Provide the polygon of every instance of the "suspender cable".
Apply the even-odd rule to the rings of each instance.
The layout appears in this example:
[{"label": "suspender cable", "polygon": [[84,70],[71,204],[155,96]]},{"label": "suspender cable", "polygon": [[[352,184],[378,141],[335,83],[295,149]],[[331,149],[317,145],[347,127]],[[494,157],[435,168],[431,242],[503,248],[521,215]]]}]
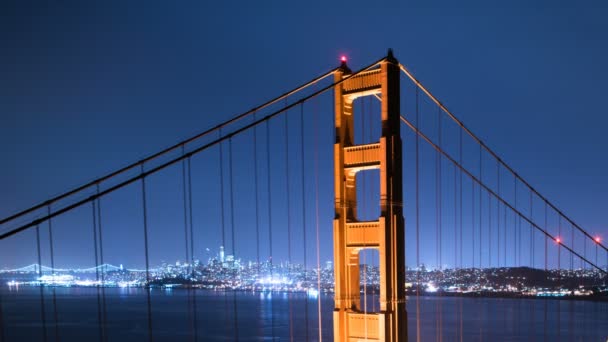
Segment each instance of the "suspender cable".
[{"label": "suspender cable", "polygon": [[[44,287],[39,283],[40,297],[40,303],[43,341],[46,342],[48,341],[47,333],[46,312],[44,296]],[[40,235],[39,225],[36,225],[35,229],[36,233],[36,240],[38,264],[37,269],[39,278],[43,276],[42,269]]]},{"label": "suspender cable", "polygon": [[[259,106],[253,108],[247,111],[209,129],[190,138],[184,140],[170,147],[127,166],[121,169],[92,181],[84,185],[57,196],[47,201],[34,206],[30,208],[0,220],[0,226],[19,217],[27,214],[36,210],[44,208],[49,203],[53,203],[107,180],[126,172],[154,159],[173,151],[179,148],[183,145],[193,142],[218,130],[229,125],[237,122],[294,94],[313,85],[326,78],[333,75],[339,68],[335,68],[327,72]],[[351,77],[355,76],[362,71],[370,69],[386,58],[382,58],[367,67],[344,78],[340,83]],[[333,89],[333,85],[323,90]]]},{"label": "suspender cable", "polygon": [[[464,267],[463,266],[463,175],[461,171],[459,171],[459,223],[460,235],[459,239],[460,251],[460,268]],[[460,164],[463,165],[463,139],[462,130],[460,130],[459,147],[459,154]]]},{"label": "suspender cable", "polygon": [[[479,186],[479,247],[480,245],[479,252],[479,265],[480,271],[482,268],[482,246],[483,242],[482,237],[482,215],[483,211],[482,202],[482,188],[483,187]],[[480,145],[479,154],[479,179],[481,183],[483,181],[482,158],[483,151]]]},{"label": "suspender cable", "polygon": [[[532,229],[532,223],[530,223],[530,253],[531,267],[534,268],[536,267],[535,262],[535,238],[534,229]],[[531,190],[530,192],[529,200],[530,204],[530,217],[532,220],[533,216],[533,193]]]},{"label": "suspender cable", "polygon": [[[190,249],[191,265],[194,265],[194,254],[193,215],[192,185],[191,166],[191,157],[187,157],[187,172],[188,194],[189,223],[190,233]],[[193,319],[193,323],[194,341],[198,341],[198,330],[197,307],[196,292],[193,288],[192,299]],[[194,282],[195,280],[195,271],[193,267],[191,270],[191,281]]]},{"label": "suspender cable", "polygon": [[[544,261],[545,277],[548,277],[548,250],[548,238],[549,237],[545,236],[544,241]],[[543,309],[544,317],[543,326],[545,339],[547,335],[548,322],[548,318],[547,301],[544,301]],[[544,226],[545,230],[548,230],[548,217],[547,204],[545,201],[544,215],[545,219],[544,220]]]},{"label": "suspender cable", "polygon": [[[180,156],[172,159],[143,173],[132,177],[97,194],[73,203],[55,211],[51,214],[41,217],[30,222],[19,226],[7,232],[0,234],[0,240],[2,240],[34,226],[49,219],[70,211],[76,208],[86,204],[90,201],[99,197],[104,196],[137,181],[146,176],[160,171],[192,155],[197,154],[229,138],[242,133],[280,114],[288,109],[296,106],[308,100],[335,88],[338,85],[373,67],[385,59],[384,57],[362,69],[316,91],[315,92],[300,99],[287,106],[277,110],[255,121],[237,129],[228,134],[196,148],[189,152],[184,156]],[[53,199],[44,203],[52,203]]]},{"label": "suspender cable", "polygon": [[[547,261],[547,248],[549,240],[545,239],[545,275],[546,273],[548,268]],[[548,216],[547,209],[547,204],[545,201],[545,229],[548,230],[548,219],[547,214]]]},{"label": "suspender cable", "polygon": [[[266,121],[266,134],[267,176],[267,198],[268,202],[267,211],[268,219],[269,253],[269,261],[270,265],[271,279],[275,278],[274,277],[273,254],[272,225],[272,199],[271,184],[270,145],[270,126],[269,121]],[[273,339],[275,336],[275,331],[274,308],[274,301],[271,301],[271,319],[272,333]]]},{"label": "suspender cable", "polygon": [[[570,223],[571,237],[571,243],[574,247],[575,245],[575,239],[574,228]],[[571,273],[573,271],[574,257],[571,253],[570,255],[570,269]]]},{"label": "suspender cable", "polygon": [[318,146],[318,123],[319,109],[315,110],[313,117],[314,119],[315,134],[314,145],[314,157],[315,179],[315,215],[316,237],[316,251],[317,273],[317,290],[319,295],[317,297],[317,306],[318,328],[318,334],[319,342],[322,342],[322,330],[321,307],[321,294],[320,289],[321,285],[320,270],[320,241],[319,208],[319,175]]},{"label": "suspender cable", "polygon": [[[552,240],[557,238],[534,222],[530,217],[526,216],[521,212],[515,208],[507,201],[503,198],[497,195],[498,194],[485,184],[484,184],[468,170],[467,170],[445,151],[441,149],[430,139],[420,131],[417,133],[430,145],[437,150],[441,152],[444,157],[459,168],[471,179],[484,189],[487,192],[503,205],[507,207],[529,223],[534,228],[544,234],[543,235]],[[584,258],[584,261],[601,273],[607,273],[606,271],[596,265],[591,261],[581,255],[570,247],[562,243],[563,248],[580,258]],[[415,131],[415,126],[401,115],[400,119],[407,124],[409,128]]]},{"label": "suspender cable", "polygon": [[488,235],[489,251],[488,250],[489,258],[489,267],[492,268],[492,214],[493,210],[492,205],[492,198],[490,193],[488,191],[488,227],[489,231]]},{"label": "suspender cable", "polygon": [[[419,240],[420,230],[420,202],[419,204],[420,188],[419,175],[420,169],[419,162],[420,156],[419,141],[419,137],[417,134],[415,137],[415,190],[416,201],[415,205],[416,215],[416,288],[417,286],[416,295],[416,338],[417,342],[421,342],[420,311],[420,249],[420,244]],[[416,95],[415,104],[415,110],[417,127],[420,127],[419,102],[419,89],[416,87],[415,97]]]},{"label": "suspender cable", "polygon": [[[439,262],[440,278],[442,283],[444,279],[443,274],[443,266],[442,259],[443,255],[442,250],[443,245],[442,241],[443,235],[443,213],[442,209],[443,203],[442,195],[443,197],[442,180],[442,162],[440,154],[438,157],[438,183],[439,195],[439,207],[438,211],[439,217]],[[443,304],[442,300],[439,300],[439,318],[438,322],[439,326],[438,332],[439,342],[443,342],[443,312],[442,308]],[[442,145],[443,138],[442,135],[442,118],[441,113],[442,112],[438,111],[438,132],[439,134],[438,141],[440,148]],[[443,294],[442,290],[439,294],[441,298]],[[420,134],[419,130],[417,135],[421,135]]]},{"label": "suspender cable", "polygon": [[[497,224],[497,268],[501,266],[500,260],[501,252],[501,235],[500,226],[501,228],[500,221],[501,221],[500,214],[500,202],[497,201],[497,214],[496,218]],[[498,196],[501,196],[500,175],[500,165],[497,161],[497,190]]]},{"label": "suspender cable", "polygon": [[[373,135],[374,129],[374,116],[372,104],[372,98],[369,98],[369,141],[370,142],[374,141]],[[373,284],[372,299],[372,312],[376,312],[376,284]],[[371,264],[376,265],[375,257],[376,253],[372,253],[372,259]],[[371,205],[367,205],[367,211],[369,215],[371,210]],[[371,197],[368,202],[371,204]],[[372,183],[368,183],[370,187]]]},{"label": "suspender cable", "polygon": [[[224,196],[225,196],[224,192],[225,190],[224,177],[223,144],[221,141],[219,145],[220,180],[220,190],[221,218],[221,228],[222,248],[226,248],[225,231],[225,201]],[[222,131],[220,127],[219,135],[220,140],[222,136]]]},{"label": "suspender cable", "polygon": [[99,268],[98,255],[97,232],[97,225],[96,210],[95,201],[91,201],[92,216],[92,220],[94,249],[95,269],[96,278],[97,286],[96,284],[97,306],[97,313],[99,334],[99,338],[100,342],[104,341],[103,340],[103,327],[101,307],[101,298],[99,282]]},{"label": "suspender cable", "polygon": [[[440,154],[436,150],[435,167],[435,175],[436,199],[435,203],[436,225],[436,258],[438,274],[441,275],[441,266],[442,262],[441,257],[441,230],[440,232],[441,218],[440,207],[441,203],[440,196],[441,192],[440,169],[441,158]],[[441,115],[438,110],[438,119],[437,123],[438,133],[438,137],[441,144]],[[439,341],[440,319],[436,319],[436,341]],[[439,314],[441,313],[440,306],[440,301],[436,301],[436,309]]]},{"label": "suspender cable", "polygon": [[[258,149],[257,144],[257,126],[253,128],[253,148],[254,170],[254,177],[255,207],[255,216],[256,238],[256,251],[257,273],[258,280],[260,276],[260,227],[259,190],[258,170],[257,155]],[[256,118],[256,113],[254,113],[254,121]]]},{"label": "suspender cable", "polygon": [[[363,269],[363,310],[365,322],[367,319],[367,315],[368,311],[367,306],[367,273],[368,269],[367,260],[367,252],[365,248],[367,247],[367,238],[365,230],[363,233],[363,263],[362,261]],[[360,188],[362,193],[361,200],[357,202],[357,215],[356,219],[359,221],[363,220],[362,216],[366,208],[366,202],[365,173],[359,173],[360,180],[357,180],[357,186],[360,182]],[[359,144],[366,144],[365,133],[365,117],[366,115],[365,98],[361,99],[361,107],[360,124],[361,122],[360,139]],[[368,327],[366,323],[364,326],[364,337],[368,339]],[[359,269],[361,266],[361,262],[359,262]],[[356,194],[356,195],[358,199],[358,194]]]},{"label": "suspender cable", "polygon": [[[149,341],[153,341],[152,324],[151,299],[151,294],[149,264],[148,232],[147,211],[146,190],[146,186],[145,177],[143,177],[141,182],[142,198],[143,217],[144,239],[144,243],[146,275],[146,285],[145,287],[147,295],[147,307],[148,329],[148,333]],[[141,168],[141,173],[144,174],[144,166],[142,163]]]},{"label": "suspender cable", "polygon": [[[306,216],[307,215],[306,208],[305,183],[305,154],[304,117],[304,103],[300,103],[300,126],[301,148],[300,152],[301,162],[301,178],[302,212],[302,223],[303,245],[304,273],[304,282],[308,287],[307,270],[308,272],[307,263],[307,251]],[[305,337],[308,342],[308,330],[309,326],[308,313],[309,310],[308,305],[308,300],[305,300]]]},{"label": "suspender cable", "polygon": [[[194,338],[194,327],[195,323],[192,317],[192,281],[193,265],[191,261],[189,251],[190,247],[189,240],[188,208],[188,200],[186,166],[187,159],[183,159],[181,163],[182,173],[183,214],[185,251],[185,261],[189,264],[188,273],[189,279],[186,279],[188,284],[187,293],[187,310],[188,320],[190,324],[191,334],[192,338]],[[181,151],[183,156],[185,153],[185,145],[182,145]]]},{"label": "suspender cable", "polygon": [[458,203],[457,176],[457,172],[458,172],[456,167],[454,167],[453,179],[454,189],[454,213],[453,217],[454,221],[453,220],[454,238],[454,262],[453,269],[455,272],[458,268],[458,229]]},{"label": "suspender cable", "polygon": [[[519,262],[517,259],[517,218],[514,214],[513,217],[513,266],[515,267],[519,266]],[[517,178],[513,178],[513,194],[514,202],[513,206],[517,209]]]},{"label": "suspender cable", "polygon": [[[52,277],[54,281],[56,279],[54,257],[54,247],[52,231],[52,222],[49,218],[48,223],[49,240],[50,250],[50,254]],[[54,323],[55,341],[60,341],[59,335],[58,318],[57,305],[56,292],[55,285],[52,288],[52,295],[54,318]],[[51,206],[50,203],[47,207],[49,217],[51,214]]]},{"label": "suspender cable", "polygon": [[[99,234],[99,253],[101,268],[101,284],[102,306],[102,316],[104,324],[104,341],[108,341],[108,337],[106,332],[107,314],[106,296],[105,289],[105,275],[104,270],[106,267],[104,262],[103,243],[102,225],[101,204],[101,197],[97,197],[97,226]],[[96,185],[96,194],[99,195],[100,189],[99,182]]]},{"label": "suspender cable", "polygon": [[[291,218],[290,187],[289,151],[289,113],[286,111],[284,115],[284,125],[285,165],[286,165],[285,172],[286,205],[287,205],[286,215],[287,219],[287,230],[288,242],[287,244],[288,260],[289,265],[288,270],[289,277],[291,278],[293,273],[292,268],[291,231]],[[292,294],[289,292],[289,331],[290,341],[294,341],[293,309],[293,301],[291,300]]]},{"label": "suspender cable", "polygon": [[[182,160],[182,177],[183,209],[184,234],[185,248],[185,260],[189,263],[188,276],[187,300],[188,312],[188,320],[190,323],[190,327],[193,340],[196,341],[194,331],[197,322],[193,318],[193,303],[192,299],[193,295],[192,291],[193,279],[193,274],[194,270],[193,265],[193,257],[191,258],[189,253],[190,245],[189,243],[190,227],[188,219],[189,206],[188,195],[189,197],[188,185],[189,185],[186,167],[190,160],[189,158]],[[182,155],[185,155],[185,146],[182,144]]]},{"label": "suspender cable", "polygon": [[507,207],[503,205],[503,267],[507,267]]},{"label": "suspender cable", "polygon": [[476,248],[475,250],[476,245],[475,241],[476,237],[476,224],[475,226],[476,218],[475,209],[476,205],[475,192],[475,183],[471,181],[471,195],[472,199],[471,204],[471,220],[472,232],[471,236],[472,244],[472,263],[471,268],[474,269],[476,265],[476,259],[475,261],[476,252]]},{"label": "suspender cable", "polygon": [[[182,179],[183,209],[184,230],[185,254],[185,258],[186,262],[190,262],[190,255],[189,250],[190,246],[189,241],[188,208],[188,200],[187,185],[186,164],[187,160],[183,159],[181,163],[182,169]],[[182,145],[182,155],[186,154],[185,153],[185,145]],[[190,274],[193,266],[191,263],[189,268]]]},{"label": "suspender cable", "polygon": [[2,297],[2,293],[0,291],[0,342],[4,342],[5,340],[5,325],[4,320],[3,307],[2,303],[3,303]]},{"label": "suspender cable", "polygon": [[[460,249],[460,268],[462,271],[463,265],[463,176],[462,171],[459,171],[459,177],[460,175],[459,183],[460,181],[459,188],[460,195],[459,202],[459,215],[460,235],[459,239]],[[463,342],[463,309],[462,296],[460,296],[459,301],[459,316],[460,324],[459,328],[460,334],[460,342]],[[460,134],[459,141],[459,149],[460,165],[463,165],[463,139],[462,130],[459,130]]]},{"label": "suspender cable", "polygon": [[[536,190],[524,179],[516,172],[479,138],[470,130],[451,112],[424,86],[414,77],[412,73],[401,64],[399,66],[403,73],[407,76],[442,110],[473,139],[512,174],[516,177],[526,186],[542,200],[546,202],[557,214],[561,215],[570,223],[574,226],[590,240],[592,241],[595,239],[589,233],[567,216],[546,198]],[[608,246],[601,245],[602,248],[608,252]]]},{"label": "suspender cable", "polygon": [[[561,284],[561,244],[562,243],[558,242],[557,250],[558,254],[558,291],[562,291]],[[558,301],[557,306],[557,323],[558,339],[561,338],[561,301]],[[561,232],[561,215],[558,214],[558,236],[561,240],[562,237]],[[596,263],[597,265],[597,261],[596,259]]]},{"label": "suspender cable", "polygon": [[[232,138],[228,139],[229,151],[229,168],[230,196],[230,211],[231,233],[231,246],[232,254],[235,258],[237,254],[235,247],[235,238],[234,209],[234,189],[233,166],[233,147]],[[236,295],[236,291],[233,285],[233,302],[234,320],[234,324],[235,340],[239,342],[239,332],[238,315]],[[233,260],[233,265],[231,265],[233,278],[232,279],[233,284],[236,282],[237,271]]]},{"label": "suspender cable", "polygon": [[[221,249],[225,250],[226,246],[225,233],[226,226],[225,211],[225,192],[224,169],[224,158],[223,141],[220,140],[219,145],[219,163],[220,185],[220,211],[221,215],[220,219],[221,229]],[[224,280],[224,305],[225,309],[223,313],[225,318],[224,320],[227,333],[230,329],[229,321],[226,316],[229,311],[227,295],[226,293],[227,289],[227,282],[228,281]],[[218,140],[223,138],[222,133],[221,127],[218,131]],[[221,267],[224,268],[224,264],[222,263]]]}]

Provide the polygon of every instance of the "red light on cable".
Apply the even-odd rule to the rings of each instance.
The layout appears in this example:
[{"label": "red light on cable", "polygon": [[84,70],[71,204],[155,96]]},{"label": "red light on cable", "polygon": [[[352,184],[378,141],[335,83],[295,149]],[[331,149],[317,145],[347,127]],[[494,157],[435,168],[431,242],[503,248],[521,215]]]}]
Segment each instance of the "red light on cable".
[{"label": "red light on cable", "polygon": [[558,237],[555,239],[556,243],[561,244],[561,238]]},{"label": "red light on cable", "polygon": [[346,63],[347,61],[347,57],[343,55],[342,55],[340,59],[342,61],[340,62]]},{"label": "red light on cable", "polygon": [[601,238],[599,237],[597,237],[593,240],[595,240],[595,242],[599,244],[600,242],[601,244]]}]

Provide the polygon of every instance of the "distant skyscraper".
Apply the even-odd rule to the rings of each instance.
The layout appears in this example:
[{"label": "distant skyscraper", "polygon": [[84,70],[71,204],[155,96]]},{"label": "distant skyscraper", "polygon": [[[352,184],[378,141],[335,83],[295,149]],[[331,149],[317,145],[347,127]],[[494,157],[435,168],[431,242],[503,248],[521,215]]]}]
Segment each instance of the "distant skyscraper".
[{"label": "distant skyscraper", "polygon": [[220,262],[223,263],[224,263],[225,259],[224,247],[222,246],[220,246],[220,253],[219,251],[220,257]]}]

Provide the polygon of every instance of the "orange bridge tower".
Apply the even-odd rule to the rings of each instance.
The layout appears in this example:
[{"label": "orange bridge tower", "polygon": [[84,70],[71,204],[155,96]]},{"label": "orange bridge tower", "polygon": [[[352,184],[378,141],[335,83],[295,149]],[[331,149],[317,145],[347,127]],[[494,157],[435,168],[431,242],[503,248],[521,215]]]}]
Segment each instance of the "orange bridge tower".
[{"label": "orange bridge tower", "polygon": [[[402,206],[402,144],[400,134],[400,82],[399,64],[390,49],[387,58],[380,62],[378,67],[361,72],[353,76],[344,62],[335,75],[335,82],[343,81],[335,87],[335,125],[336,139],[334,147],[335,205],[334,234],[335,305],[334,312],[334,341],[407,341],[407,315],[405,307],[405,259],[404,222]],[[374,144],[354,145],[354,116],[353,103],[356,98],[376,95],[381,101],[381,116],[382,130],[380,140]],[[380,285],[380,310],[376,313],[366,313],[361,310],[360,279],[360,252],[365,249],[376,249],[379,253]],[[373,169],[380,169],[380,217],[374,221],[360,221],[357,209],[357,190],[356,174]]]}]

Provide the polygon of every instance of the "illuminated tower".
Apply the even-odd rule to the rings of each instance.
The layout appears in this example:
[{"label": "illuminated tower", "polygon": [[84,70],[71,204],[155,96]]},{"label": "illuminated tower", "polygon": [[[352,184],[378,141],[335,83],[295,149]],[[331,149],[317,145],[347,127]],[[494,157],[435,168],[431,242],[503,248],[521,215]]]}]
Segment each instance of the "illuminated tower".
[{"label": "illuminated tower", "polygon": [[223,264],[225,260],[225,256],[224,247],[222,246],[220,246],[219,256],[220,258],[220,262]]},{"label": "illuminated tower", "polygon": [[[335,87],[335,125],[336,139],[334,147],[335,169],[334,269],[335,278],[334,341],[407,341],[407,319],[405,307],[405,288],[404,221],[402,211],[402,165],[400,129],[399,66],[390,49],[388,57],[381,62],[379,68],[367,70],[347,79]],[[360,300],[359,253],[366,248],[379,250],[380,282],[380,312],[367,314],[361,311]],[[380,99],[382,131],[379,142],[363,145],[355,145],[353,100],[365,96],[375,96]],[[356,174],[370,169],[380,169],[380,216],[377,221],[358,221],[356,190]],[[343,64],[335,74],[335,82],[340,82],[351,74],[343,58]]]}]

